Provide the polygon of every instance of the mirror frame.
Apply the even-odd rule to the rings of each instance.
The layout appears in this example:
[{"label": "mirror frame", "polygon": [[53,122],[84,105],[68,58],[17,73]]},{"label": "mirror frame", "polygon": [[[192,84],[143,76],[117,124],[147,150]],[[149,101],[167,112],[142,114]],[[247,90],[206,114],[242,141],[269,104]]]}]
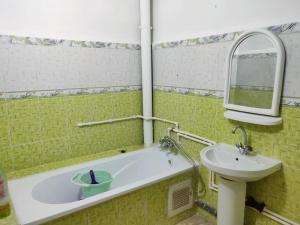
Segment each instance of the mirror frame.
[{"label": "mirror frame", "polygon": [[[280,38],[270,31],[262,29],[256,29],[254,30],[250,30],[243,33],[236,39],[230,50],[227,60],[227,76],[225,81],[224,98],[224,107],[227,109],[257,114],[273,116],[279,116],[279,107],[280,105],[283,82],[283,77],[285,61],[285,50],[282,42]],[[276,68],[275,74],[273,96],[272,101],[272,105],[270,109],[266,109],[251,107],[232,104],[229,103],[229,98],[230,82],[232,66],[232,60],[235,52],[239,45],[248,38],[254,35],[258,35],[262,34],[267,36],[273,44],[275,49],[276,49],[275,53],[277,53]]]}]

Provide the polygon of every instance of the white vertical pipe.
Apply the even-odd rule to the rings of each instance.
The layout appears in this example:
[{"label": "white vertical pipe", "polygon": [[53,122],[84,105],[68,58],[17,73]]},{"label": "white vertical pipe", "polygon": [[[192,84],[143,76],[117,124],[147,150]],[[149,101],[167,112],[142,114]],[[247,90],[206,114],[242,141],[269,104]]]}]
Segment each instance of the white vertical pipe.
[{"label": "white vertical pipe", "polygon": [[[141,51],[142,73],[142,79],[143,101],[143,117],[152,117],[152,71],[151,48],[151,0],[140,0],[140,14],[141,28],[140,26],[141,32]],[[153,124],[152,120],[144,120],[144,146],[150,146],[153,142]]]}]

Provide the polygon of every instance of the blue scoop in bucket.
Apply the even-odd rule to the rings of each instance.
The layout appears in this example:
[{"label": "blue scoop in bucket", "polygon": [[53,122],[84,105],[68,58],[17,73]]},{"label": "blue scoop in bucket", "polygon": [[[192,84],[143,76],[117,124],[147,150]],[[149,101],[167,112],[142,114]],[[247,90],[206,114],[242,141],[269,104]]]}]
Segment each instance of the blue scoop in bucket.
[{"label": "blue scoop in bucket", "polygon": [[80,172],[73,177],[72,176],[71,182],[82,187],[82,192],[81,197],[82,199],[90,197],[95,195],[101,193],[108,191],[110,188],[112,180],[113,180],[111,175],[109,172],[102,170],[89,170],[91,171]]},{"label": "blue scoop in bucket", "polygon": [[93,170],[90,170],[89,172],[91,179],[91,184],[99,184],[96,180],[96,178]]}]

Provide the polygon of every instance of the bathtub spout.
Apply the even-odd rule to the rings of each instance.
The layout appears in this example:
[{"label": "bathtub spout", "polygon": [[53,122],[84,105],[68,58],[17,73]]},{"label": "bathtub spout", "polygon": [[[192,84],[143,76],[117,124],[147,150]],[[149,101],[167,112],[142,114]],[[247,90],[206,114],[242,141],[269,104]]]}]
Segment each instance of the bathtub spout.
[{"label": "bathtub spout", "polygon": [[187,159],[196,169],[197,165],[193,158],[186,152],[184,150],[181,145],[174,140],[174,139],[168,136],[164,136],[166,137],[161,138],[159,142],[162,149],[165,149],[170,151],[176,154],[179,152],[181,152],[186,159]]}]

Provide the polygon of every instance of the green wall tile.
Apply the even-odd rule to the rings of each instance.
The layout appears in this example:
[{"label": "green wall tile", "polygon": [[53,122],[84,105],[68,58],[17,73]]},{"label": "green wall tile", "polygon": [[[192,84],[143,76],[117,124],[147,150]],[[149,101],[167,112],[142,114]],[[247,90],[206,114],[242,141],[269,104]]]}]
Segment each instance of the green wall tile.
[{"label": "green wall tile", "polygon": [[[142,131],[142,121],[128,121],[128,122],[81,128],[76,125],[80,122],[85,122],[96,121],[133,115],[142,113],[142,100],[141,91],[125,91],[123,92],[110,92],[99,94],[89,94],[69,96],[39,97],[20,99],[14,99],[0,100],[0,151],[1,159],[0,164],[7,172],[11,172],[49,163],[100,152],[118,148],[122,146],[135,145],[139,145],[143,143]],[[1,160],[6,158],[11,160]]]},{"label": "green wall tile", "polygon": [[6,162],[0,165],[1,170],[2,168],[5,171],[10,171],[14,170],[12,158],[10,153],[10,149],[1,147],[0,156],[1,161]]},{"label": "green wall tile", "polygon": [[[281,113],[283,120],[283,124],[278,126],[262,126],[230,121],[224,118],[223,99],[202,96],[188,95],[155,91],[154,96],[154,116],[178,121],[181,129],[191,132],[210,139],[217,142],[226,142],[230,144],[237,143],[241,138],[237,135],[233,135],[231,131],[234,126],[242,125],[246,128],[249,135],[251,144],[256,151],[264,155],[282,160],[283,164],[282,170],[260,181],[247,184],[247,194],[253,196],[259,200],[264,201],[270,209],[296,222],[300,223],[300,191],[300,161],[300,107],[282,106]],[[277,224],[266,217],[263,217],[254,212],[247,210],[245,221],[247,225],[262,225]],[[201,174],[206,186],[206,195],[202,198],[216,208],[217,205],[217,193],[213,192],[208,189],[208,171],[205,167],[200,167]],[[186,140],[182,143],[186,150],[190,152],[196,160],[200,160],[199,154],[203,146]],[[166,129],[169,125],[159,123],[155,123],[155,139],[156,141],[166,133]],[[203,214],[208,218],[206,213],[201,210],[198,210]]]},{"label": "green wall tile", "polygon": [[[143,144],[142,129],[142,121],[137,120],[86,128],[79,128],[75,125],[79,122],[92,121],[141,114],[142,108],[141,91],[126,92],[70,96],[63,96],[0,101],[0,132],[3,136],[0,140],[1,151],[0,152],[1,164],[8,172],[19,171],[36,166],[72,158],[101,153],[124,146]],[[217,142],[236,143],[240,138],[230,132],[234,126],[241,124],[247,129],[250,137],[251,144],[259,153],[283,160],[283,169],[271,176],[258,182],[249,183],[247,193],[261,201],[265,201],[269,208],[296,222],[300,222],[299,212],[300,208],[300,195],[298,190],[300,186],[300,169],[298,160],[300,155],[300,107],[282,106],[281,113],[284,122],[281,126],[269,127],[247,124],[226,120],[223,115],[224,111],[222,99],[155,91],[154,96],[154,116],[179,121],[181,129],[206,137]],[[52,222],[51,224],[114,224],[160,225],[173,224],[193,214],[195,209],[186,212],[175,218],[166,218],[166,203],[160,200],[166,198],[166,191],[171,182],[169,182],[152,186],[77,213]],[[217,194],[208,189],[208,170],[201,166],[200,171],[205,184],[206,192],[202,199],[215,207],[217,206]],[[272,225],[276,223],[247,209],[246,214],[246,225]],[[188,140],[182,140],[183,146],[195,159],[199,160],[199,153],[204,146],[192,142]],[[166,129],[171,125],[155,121],[154,137],[156,141],[166,134]],[[201,210],[197,210],[211,221],[215,219]],[[97,216],[100,212],[104,214],[106,218]],[[173,178],[177,181],[184,178]]]}]

